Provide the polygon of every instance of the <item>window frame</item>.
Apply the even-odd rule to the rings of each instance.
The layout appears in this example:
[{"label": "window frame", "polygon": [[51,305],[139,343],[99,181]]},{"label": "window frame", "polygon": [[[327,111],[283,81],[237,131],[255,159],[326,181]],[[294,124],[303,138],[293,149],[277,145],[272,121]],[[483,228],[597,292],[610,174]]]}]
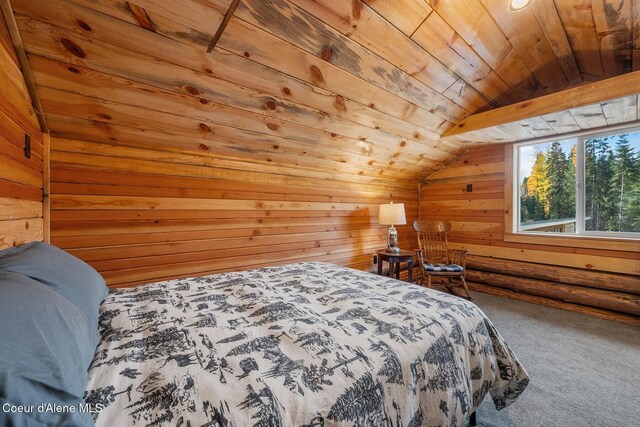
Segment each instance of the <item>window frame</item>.
[{"label": "window frame", "polygon": [[[585,141],[592,138],[607,136],[613,136],[626,133],[640,132],[640,125],[627,123],[621,125],[604,128],[557,135],[509,144],[505,149],[505,241],[525,243],[538,243],[565,246],[618,250],[627,250],[628,243],[630,250],[640,250],[640,232],[622,232],[590,231],[584,230],[586,205],[585,194]],[[520,199],[519,154],[519,147],[574,139],[576,143],[576,233],[561,233],[526,231],[519,230],[521,208]]]}]

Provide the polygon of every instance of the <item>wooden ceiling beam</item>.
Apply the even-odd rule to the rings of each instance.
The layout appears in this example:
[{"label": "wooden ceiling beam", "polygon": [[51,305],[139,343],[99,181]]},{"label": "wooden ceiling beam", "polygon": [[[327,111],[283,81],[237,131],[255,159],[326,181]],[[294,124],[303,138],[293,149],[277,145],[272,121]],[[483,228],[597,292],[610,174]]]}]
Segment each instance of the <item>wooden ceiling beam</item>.
[{"label": "wooden ceiling beam", "polygon": [[612,78],[582,85],[556,93],[470,116],[443,134],[444,138],[467,133],[504,124],[532,118],[565,110],[573,109],[593,104],[636,94],[640,92],[640,70]]}]

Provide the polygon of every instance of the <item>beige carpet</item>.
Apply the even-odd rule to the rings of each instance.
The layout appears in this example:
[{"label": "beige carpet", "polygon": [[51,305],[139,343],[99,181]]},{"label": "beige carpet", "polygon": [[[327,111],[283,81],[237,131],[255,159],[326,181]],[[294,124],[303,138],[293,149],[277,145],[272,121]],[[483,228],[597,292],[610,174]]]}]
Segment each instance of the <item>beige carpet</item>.
[{"label": "beige carpet", "polygon": [[640,328],[625,325],[579,314],[474,292],[474,301],[489,317],[506,340],[531,377],[531,382],[520,398],[512,406],[497,412],[489,396],[485,399],[478,410],[478,426],[519,426],[606,427],[640,426]]}]

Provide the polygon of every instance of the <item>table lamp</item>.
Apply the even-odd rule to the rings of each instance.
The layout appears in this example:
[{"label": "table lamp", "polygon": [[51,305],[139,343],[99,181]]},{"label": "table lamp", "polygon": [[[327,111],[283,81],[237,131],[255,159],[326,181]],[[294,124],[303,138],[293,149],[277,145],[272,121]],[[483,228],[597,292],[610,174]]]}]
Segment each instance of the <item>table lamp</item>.
[{"label": "table lamp", "polygon": [[390,225],[387,241],[388,244],[387,251],[392,252],[399,253],[400,249],[398,247],[398,236],[397,231],[394,225],[402,225],[406,224],[404,204],[402,203],[395,204],[391,202],[392,203],[380,205],[378,219],[378,223],[381,225]]}]

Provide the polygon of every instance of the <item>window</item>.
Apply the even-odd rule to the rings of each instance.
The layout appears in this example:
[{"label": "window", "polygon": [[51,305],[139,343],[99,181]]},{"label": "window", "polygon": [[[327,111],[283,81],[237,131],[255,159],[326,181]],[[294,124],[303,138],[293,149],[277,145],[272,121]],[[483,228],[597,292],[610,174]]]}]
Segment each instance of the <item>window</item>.
[{"label": "window", "polygon": [[553,233],[557,234],[640,238],[640,129],[586,135],[562,140],[516,145],[514,165],[517,165],[514,193],[518,202],[517,212],[516,231],[523,233]]}]

